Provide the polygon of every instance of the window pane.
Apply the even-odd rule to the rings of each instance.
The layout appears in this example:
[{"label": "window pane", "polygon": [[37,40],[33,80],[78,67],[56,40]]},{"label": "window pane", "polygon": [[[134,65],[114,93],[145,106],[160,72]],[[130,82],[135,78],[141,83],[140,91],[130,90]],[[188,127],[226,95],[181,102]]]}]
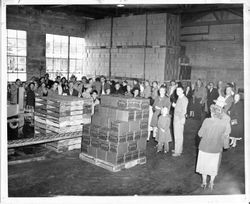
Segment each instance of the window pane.
[{"label": "window pane", "polygon": [[7,76],[7,80],[10,82],[15,82],[17,78],[18,78],[17,73],[8,73]]},{"label": "window pane", "polygon": [[20,47],[18,47],[17,50],[17,55],[22,56],[26,56],[26,48]]},{"label": "window pane", "polygon": [[75,70],[76,64],[76,60],[72,59],[70,59],[70,72],[74,72]]},{"label": "window pane", "polygon": [[61,57],[66,58],[68,57],[68,47],[66,46],[67,47],[63,46],[61,49]]},{"label": "window pane", "polygon": [[54,59],[54,70],[55,72],[60,71],[61,60],[59,59]]},{"label": "window pane", "polygon": [[48,42],[47,40],[46,45],[46,57],[53,57],[53,40],[52,42]]},{"label": "window pane", "polygon": [[60,42],[54,42],[54,57],[58,58],[61,57],[61,47]]},{"label": "window pane", "polygon": [[19,47],[26,48],[26,40],[24,39],[18,39],[17,42],[17,46]]},{"label": "window pane", "polygon": [[82,60],[77,60],[76,69],[78,71],[82,71],[83,67],[83,65]]},{"label": "window pane", "polygon": [[17,33],[16,30],[8,29],[7,30],[7,34],[8,38],[16,38],[17,37]]},{"label": "window pane", "polygon": [[18,64],[22,64],[26,65],[26,57],[18,57]]},{"label": "window pane", "polygon": [[22,81],[26,81],[27,79],[27,74],[25,73],[19,73],[17,74],[17,78],[18,78]]},{"label": "window pane", "polygon": [[74,43],[73,46],[71,43],[70,48],[70,58],[76,58],[77,56],[77,51]]},{"label": "window pane", "polygon": [[66,59],[61,59],[61,69],[60,70],[64,72],[67,72],[68,70],[68,60]]},{"label": "window pane", "polygon": [[17,66],[17,57],[13,57],[9,56],[8,59],[8,71],[13,72],[18,71],[16,70]]},{"label": "window pane", "polygon": [[7,55],[17,55],[17,48],[15,47],[7,47]]},{"label": "window pane", "polygon": [[26,72],[26,65],[24,64],[18,64],[18,72]]},{"label": "window pane", "polygon": [[25,39],[26,41],[26,31],[17,31],[17,38],[21,39]]}]

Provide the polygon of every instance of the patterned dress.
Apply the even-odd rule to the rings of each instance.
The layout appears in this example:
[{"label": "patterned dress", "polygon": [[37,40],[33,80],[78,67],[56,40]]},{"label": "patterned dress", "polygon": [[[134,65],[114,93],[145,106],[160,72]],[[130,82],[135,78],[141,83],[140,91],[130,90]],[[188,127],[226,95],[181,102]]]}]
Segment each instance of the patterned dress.
[{"label": "patterned dress", "polygon": [[[157,140],[159,144],[162,145],[166,144],[172,141],[170,130],[170,127],[171,119],[169,115],[165,116],[160,115],[162,116],[159,117],[158,124],[158,130],[159,128],[158,134],[156,138],[156,142]],[[161,129],[165,130],[165,131],[164,133]]]},{"label": "patterned dress", "polygon": [[155,100],[153,106],[153,111],[154,111],[151,122],[151,126],[153,127],[157,127],[158,118],[160,114],[161,110],[159,109],[154,108],[157,106],[157,107],[161,108],[165,106],[169,108],[170,108],[171,105],[170,100],[167,96],[162,97],[158,96]]}]

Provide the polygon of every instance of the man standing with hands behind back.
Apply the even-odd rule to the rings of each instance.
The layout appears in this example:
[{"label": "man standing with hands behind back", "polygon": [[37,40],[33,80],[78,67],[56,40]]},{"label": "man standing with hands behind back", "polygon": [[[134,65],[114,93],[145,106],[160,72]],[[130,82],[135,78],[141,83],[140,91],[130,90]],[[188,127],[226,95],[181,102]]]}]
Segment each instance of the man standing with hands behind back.
[{"label": "man standing with hands behind back", "polygon": [[172,104],[173,107],[175,108],[174,113],[174,132],[175,144],[175,148],[172,155],[173,156],[178,157],[176,156],[181,156],[183,149],[183,136],[185,120],[186,120],[185,118],[188,102],[188,100],[184,94],[184,90],[182,86],[178,86],[176,90],[176,91],[178,97],[177,102]]}]

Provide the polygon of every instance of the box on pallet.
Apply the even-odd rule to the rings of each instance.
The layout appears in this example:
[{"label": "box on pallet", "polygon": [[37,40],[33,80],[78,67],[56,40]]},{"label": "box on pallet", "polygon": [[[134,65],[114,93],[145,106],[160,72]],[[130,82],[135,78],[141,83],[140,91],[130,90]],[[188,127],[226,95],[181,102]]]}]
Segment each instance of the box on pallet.
[{"label": "box on pallet", "polygon": [[123,154],[127,152],[128,152],[128,143],[124,142],[125,143],[111,143],[110,141],[110,152],[113,152],[119,154]]},{"label": "box on pallet", "polygon": [[115,143],[123,143],[127,141],[126,135],[119,136],[116,134],[112,134],[115,133],[111,131],[109,136],[108,141]]},{"label": "box on pallet", "polygon": [[137,142],[135,141],[131,141],[129,142],[128,143],[128,152],[135,151],[137,148]]},{"label": "box on pallet", "polygon": [[107,161],[107,154],[108,152],[102,149],[98,148],[97,151],[97,158],[104,161]]},{"label": "box on pallet", "polygon": [[114,121],[112,122],[111,123],[111,129],[112,131],[117,133],[118,136],[125,135],[129,130],[129,124],[126,122],[118,121]]},{"label": "box on pallet", "polygon": [[139,131],[140,129],[140,121],[138,120],[136,121],[129,121],[129,132]]},{"label": "box on pallet", "polygon": [[99,149],[93,146],[89,146],[88,149],[88,155],[89,155],[95,158],[97,157],[97,149]]},{"label": "box on pallet", "polygon": [[109,151],[108,153],[107,151],[107,162],[109,162],[115,165],[124,163],[124,154],[118,154],[114,152]]},{"label": "box on pallet", "polygon": [[141,137],[138,141],[137,139],[137,149],[140,150],[146,150],[146,147],[147,143],[146,139],[142,138]]},{"label": "box on pallet", "polygon": [[141,130],[133,132],[133,140],[136,141],[140,139],[141,137]]},{"label": "box on pallet", "polygon": [[99,148],[100,146],[100,140],[96,138],[92,137],[90,143],[92,147]]},{"label": "box on pallet", "polygon": [[134,132],[129,132],[126,134],[126,138],[127,142],[135,140],[134,139]]},{"label": "box on pallet", "polygon": [[132,157],[133,153],[132,152],[128,152],[126,153],[125,153],[124,157],[125,163],[131,161],[132,161]]},{"label": "box on pallet", "polygon": [[100,141],[100,147],[102,150],[109,151],[110,147],[110,142],[106,141]]},{"label": "box on pallet", "polygon": [[99,139],[102,140],[107,141],[109,136],[110,130],[110,129],[105,127],[101,127],[99,130]]}]

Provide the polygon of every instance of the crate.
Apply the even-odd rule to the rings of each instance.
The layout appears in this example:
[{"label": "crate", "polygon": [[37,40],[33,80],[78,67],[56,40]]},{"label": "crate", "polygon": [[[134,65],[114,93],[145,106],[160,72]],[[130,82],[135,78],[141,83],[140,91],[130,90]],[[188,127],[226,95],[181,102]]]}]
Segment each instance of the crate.
[{"label": "crate", "polygon": [[134,139],[134,132],[129,132],[126,134],[126,138],[127,142],[135,140]]},{"label": "crate", "polygon": [[127,141],[127,136],[126,135],[120,136],[119,136],[112,134],[112,133],[111,131],[108,139],[108,141],[109,141],[113,143],[119,144],[117,143],[123,143]]},{"label": "crate", "polygon": [[141,131],[142,130],[133,132],[133,140],[136,141],[140,139],[141,137]]},{"label": "crate", "polygon": [[116,132],[118,136],[125,135],[129,130],[129,124],[126,122],[118,121],[114,121],[112,122],[111,123],[111,128],[112,132]]},{"label": "crate", "polygon": [[135,141],[131,141],[129,142],[128,143],[128,152],[131,152],[137,150],[137,142]]},{"label": "crate", "polygon": [[129,144],[127,142],[121,143],[114,143],[110,142],[109,149],[110,152],[113,152],[119,154],[123,154],[127,152],[128,152],[128,148]]},{"label": "crate", "polygon": [[141,120],[140,121],[140,129],[148,129],[148,119],[143,119]]},{"label": "crate", "polygon": [[146,151],[147,140],[143,138],[139,138],[141,139],[137,140],[137,149],[141,151]]},{"label": "crate", "polygon": [[136,121],[129,121],[129,132],[133,132],[141,130],[140,129],[140,121],[138,120]]}]

